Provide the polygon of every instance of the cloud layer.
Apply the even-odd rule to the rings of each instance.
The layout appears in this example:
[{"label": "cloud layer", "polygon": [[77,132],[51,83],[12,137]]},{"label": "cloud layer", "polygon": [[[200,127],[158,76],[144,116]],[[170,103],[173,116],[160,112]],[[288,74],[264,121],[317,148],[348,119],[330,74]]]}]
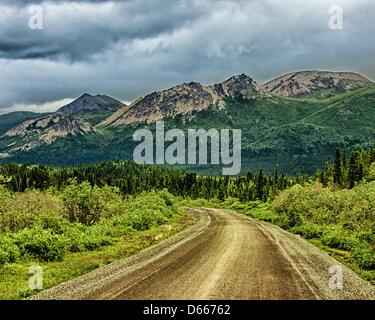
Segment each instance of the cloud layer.
[{"label": "cloud layer", "polygon": [[[370,0],[339,0],[335,1],[319,0],[310,3],[300,0],[279,1],[275,0],[161,0],[87,1],[33,1],[43,8],[44,30],[31,30],[28,26],[30,15],[28,1],[1,1],[0,13],[0,109],[9,111],[20,105],[36,105],[63,99],[75,97],[85,92],[107,94],[122,100],[131,100],[150,91],[161,89],[185,81],[200,81],[205,83],[219,81],[233,74],[245,72],[261,82],[285,72],[303,69],[324,69],[357,71],[375,80],[375,65],[373,59],[375,52],[374,34],[375,2]],[[328,28],[329,8],[333,4],[340,4],[344,10],[344,29],[335,31]]]}]

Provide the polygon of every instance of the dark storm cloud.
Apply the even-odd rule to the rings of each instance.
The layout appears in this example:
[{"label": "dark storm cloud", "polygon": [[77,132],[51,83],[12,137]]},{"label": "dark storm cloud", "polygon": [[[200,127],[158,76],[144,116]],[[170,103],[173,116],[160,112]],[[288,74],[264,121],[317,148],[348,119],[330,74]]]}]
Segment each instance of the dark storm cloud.
[{"label": "dark storm cloud", "polygon": [[[47,2],[39,1],[44,11],[44,23],[43,30],[38,31],[32,30],[28,27],[28,22],[32,14],[28,10],[29,6],[16,6],[3,12],[4,18],[0,20],[0,58],[13,59],[45,58],[58,59],[66,59],[72,61],[84,60],[93,55],[109,49],[118,43],[151,37],[178,29],[186,23],[190,23],[204,14],[202,8],[188,1],[172,1],[160,1],[139,0],[135,1],[61,1]],[[27,1],[18,1],[19,5]]]},{"label": "dark storm cloud", "polygon": [[0,109],[21,108],[16,104],[35,104],[75,97],[86,91],[93,93],[105,93],[123,100],[130,100],[154,90],[162,89],[184,81],[198,81],[209,83],[221,80],[233,74],[245,72],[261,82],[285,72],[303,69],[324,69],[357,71],[375,79],[375,65],[373,59],[375,53],[374,32],[375,2],[370,0],[336,0],[334,4],[342,4],[344,11],[344,29],[339,31],[329,30],[328,25],[330,1],[320,0],[309,2],[301,0],[184,0],[128,0],[124,1],[38,1],[44,9],[44,29],[39,31],[29,30],[28,25],[29,13],[27,5],[29,1],[2,1],[0,5]]}]

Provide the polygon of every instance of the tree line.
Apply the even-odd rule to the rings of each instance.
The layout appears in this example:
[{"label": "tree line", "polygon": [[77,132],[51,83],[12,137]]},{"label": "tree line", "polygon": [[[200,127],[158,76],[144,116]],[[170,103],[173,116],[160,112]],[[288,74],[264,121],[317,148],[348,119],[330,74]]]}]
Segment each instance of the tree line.
[{"label": "tree line", "polygon": [[62,167],[58,168],[40,165],[25,165],[13,163],[0,165],[0,183],[4,184],[10,189],[16,192],[21,192],[33,188],[42,190],[53,187],[60,191],[67,183],[69,179],[75,179],[79,182],[87,181],[93,186],[102,186],[106,185],[118,187],[123,194],[132,195],[139,194],[144,191],[168,189],[173,195],[194,198],[216,199],[223,200],[228,197],[234,197],[243,202],[257,200],[266,201],[274,198],[278,192],[298,183],[302,184],[316,180],[325,185],[334,184],[341,188],[353,188],[355,184],[362,180],[367,170],[375,160],[375,149],[356,151],[347,156],[342,150],[337,149],[333,160],[327,161],[322,169],[318,169],[314,177],[301,174],[292,177],[275,169],[273,174],[267,176],[261,169],[256,172],[249,171],[244,175],[235,177],[221,176],[206,176],[191,172],[152,165],[139,165],[129,161],[111,161],[95,164],[91,164],[74,167]]}]

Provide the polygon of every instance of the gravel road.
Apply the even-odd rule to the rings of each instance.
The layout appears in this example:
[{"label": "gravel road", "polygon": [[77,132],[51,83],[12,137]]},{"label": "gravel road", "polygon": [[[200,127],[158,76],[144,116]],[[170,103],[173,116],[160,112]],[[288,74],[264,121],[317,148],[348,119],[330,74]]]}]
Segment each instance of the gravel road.
[{"label": "gravel road", "polygon": [[[273,225],[253,220],[228,210],[202,209],[190,210],[200,218],[195,225],[157,245],[143,251],[139,254],[96,270],[86,275],[40,293],[30,299],[99,299],[124,300],[141,299],[296,299],[375,299],[375,287],[361,278],[331,257],[304,240]],[[330,289],[329,282],[331,277],[339,275],[336,270],[342,270],[342,288]]]}]

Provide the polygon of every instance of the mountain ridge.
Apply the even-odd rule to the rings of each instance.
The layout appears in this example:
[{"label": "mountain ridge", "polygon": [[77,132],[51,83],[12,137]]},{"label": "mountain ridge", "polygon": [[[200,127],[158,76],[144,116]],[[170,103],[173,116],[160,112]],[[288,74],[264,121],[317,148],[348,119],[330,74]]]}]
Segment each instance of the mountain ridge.
[{"label": "mountain ridge", "polygon": [[116,115],[118,117],[110,117],[110,119],[106,119],[98,126],[114,125],[112,126],[126,125],[134,123],[150,122],[182,114],[187,114],[196,111],[202,111],[215,104],[219,107],[224,107],[224,97],[231,96],[239,94],[246,95],[260,91],[259,87],[255,81],[250,77],[244,74],[240,74],[231,77],[223,82],[211,85],[207,85],[196,82],[183,83],[173,87],[160,91],[151,93],[138,99],[130,105],[122,108]]},{"label": "mountain ridge", "polygon": [[296,97],[300,97],[307,96],[314,93],[314,91],[319,91],[320,95],[316,95],[317,98],[324,98],[337,93],[355,89],[373,84],[373,82],[360,74],[353,72],[339,72],[331,71],[309,70],[301,71],[287,73],[281,76],[271,80],[261,85],[262,89],[268,92],[279,96]]},{"label": "mountain ridge", "polygon": [[[48,164],[74,164],[117,159],[131,159],[135,144],[132,138],[135,129],[144,127],[153,128],[155,120],[164,120],[166,129],[173,128],[232,128],[241,129],[243,138],[242,142],[244,169],[254,169],[262,167],[267,170],[277,164],[287,172],[306,171],[326,160],[336,147],[349,148],[365,147],[375,142],[375,85],[369,80],[363,80],[362,76],[349,73],[353,85],[348,82],[336,92],[331,87],[328,80],[329,90],[318,81],[317,88],[325,93],[320,95],[314,90],[306,95],[289,96],[275,94],[259,85],[250,77],[243,74],[237,75],[217,84],[205,85],[195,82],[185,83],[141,97],[129,105],[125,105],[113,112],[79,114],[67,116],[60,112],[47,115],[40,119],[27,120],[15,128],[10,129],[0,140],[0,161],[41,162]],[[333,83],[348,75],[341,73]],[[203,166],[202,168],[194,167],[193,170],[209,170]]]}]

